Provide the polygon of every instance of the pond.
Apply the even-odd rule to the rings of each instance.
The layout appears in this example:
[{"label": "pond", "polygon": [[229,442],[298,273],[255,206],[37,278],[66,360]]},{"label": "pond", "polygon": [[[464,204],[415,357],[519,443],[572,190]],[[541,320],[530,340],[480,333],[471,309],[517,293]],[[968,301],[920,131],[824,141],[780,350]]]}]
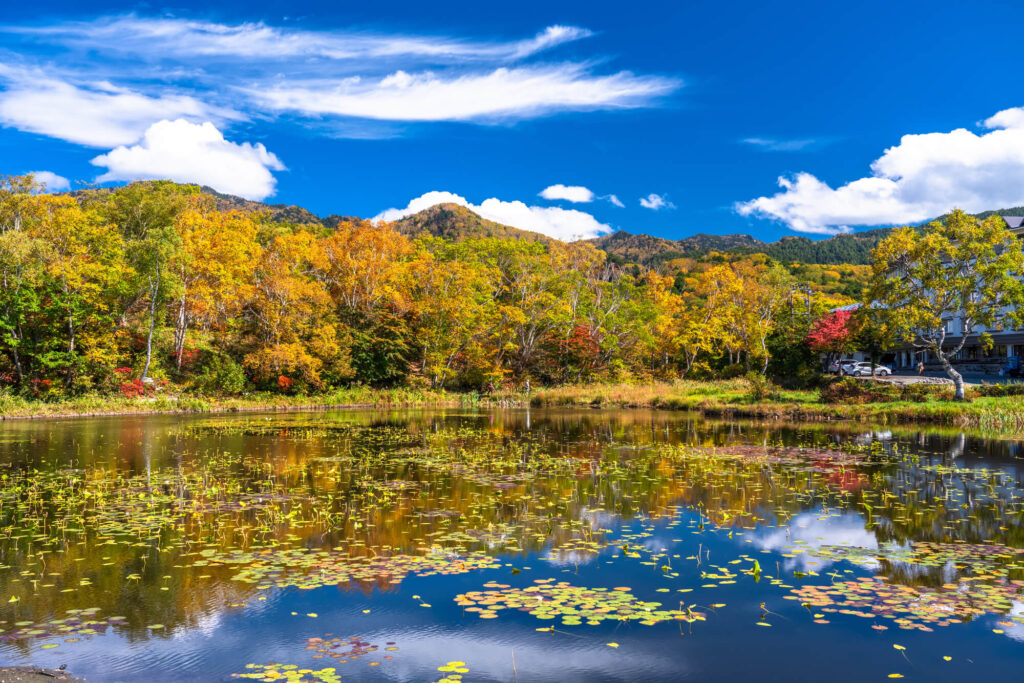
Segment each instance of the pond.
[{"label": "pond", "polygon": [[684,414],[642,411],[436,410],[132,417],[0,423],[0,665],[61,666],[90,681],[270,680],[463,681],[889,680],[1007,679],[1024,658],[1024,446],[955,432],[873,431],[863,427],[709,422]]}]

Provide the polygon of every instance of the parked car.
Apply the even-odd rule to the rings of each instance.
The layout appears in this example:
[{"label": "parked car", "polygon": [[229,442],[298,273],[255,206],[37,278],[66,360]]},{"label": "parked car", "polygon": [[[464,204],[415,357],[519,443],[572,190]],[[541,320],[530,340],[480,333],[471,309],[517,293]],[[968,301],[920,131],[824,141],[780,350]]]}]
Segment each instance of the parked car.
[{"label": "parked car", "polygon": [[842,362],[839,359],[831,361],[828,367],[828,372],[832,374],[840,374]]},{"label": "parked car", "polygon": [[[841,370],[843,375],[851,375],[855,377],[868,376],[872,376],[872,367],[869,362],[857,361],[849,361],[842,364]],[[892,368],[882,365],[874,365],[874,374],[877,376],[887,376],[892,374]]]},{"label": "parked car", "polygon": [[1021,359],[1016,356],[1009,356],[999,371],[999,376],[1013,377],[1015,378],[1024,376],[1024,368],[1022,368]]}]

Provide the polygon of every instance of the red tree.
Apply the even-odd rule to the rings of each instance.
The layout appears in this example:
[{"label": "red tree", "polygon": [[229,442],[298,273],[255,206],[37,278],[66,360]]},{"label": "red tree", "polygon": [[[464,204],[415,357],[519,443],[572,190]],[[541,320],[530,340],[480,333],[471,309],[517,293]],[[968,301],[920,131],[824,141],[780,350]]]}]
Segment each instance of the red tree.
[{"label": "red tree", "polygon": [[854,330],[851,322],[852,310],[837,310],[829,313],[816,321],[805,340],[812,351],[826,354],[827,363],[831,363],[834,357],[850,349],[853,340]]}]

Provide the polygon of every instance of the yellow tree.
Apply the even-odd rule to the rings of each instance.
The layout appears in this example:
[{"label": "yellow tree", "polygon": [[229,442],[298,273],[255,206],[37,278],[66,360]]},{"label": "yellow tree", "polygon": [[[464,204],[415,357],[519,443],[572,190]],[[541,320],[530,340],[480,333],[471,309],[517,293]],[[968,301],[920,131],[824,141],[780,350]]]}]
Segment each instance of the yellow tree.
[{"label": "yellow tree", "polygon": [[472,369],[486,371],[493,361],[494,347],[487,344],[500,323],[494,297],[498,274],[494,268],[471,258],[469,250],[465,244],[446,245],[442,242],[432,241],[439,254],[424,248],[410,266],[409,275],[418,313],[417,340],[422,345],[423,373],[435,388],[441,388],[461,370]]},{"label": "yellow tree", "polygon": [[315,264],[317,277],[329,291],[340,319],[350,328],[352,365],[360,380],[373,384],[388,384],[402,380],[408,373],[415,347],[415,340],[411,326],[410,283],[408,271],[413,248],[409,240],[386,223],[377,224],[356,220],[341,222],[329,236],[319,241],[319,259]]},{"label": "yellow tree", "polygon": [[247,299],[260,246],[256,239],[258,225],[253,215],[236,211],[228,212],[217,211],[200,196],[191,200],[187,209],[176,216],[175,225],[181,240],[181,248],[171,257],[170,268],[178,275],[179,295],[176,305],[174,332],[174,352],[176,366],[180,369],[188,331],[193,323],[198,323],[207,328],[219,323],[223,323],[238,315]]},{"label": "yellow tree", "polygon": [[[1018,238],[1009,231],[1001,218],[993,216],[983,221],[955,209],[944,222],[932,222],[923,233],[909,227],[897,229],[877,247],[873,254],[871,295],[875,304],[870,310],[876,319],[871,327],[891,333],[918,348],[930,351],[939,361],[955,385],[957,399],[964,399],[964,379],[951,363],[971,334],[979,334],[982,344],[990,346],[993,340],[987,330],[1003,325],[1013,328],[1024,322],[1024,258]],[[946,342],[951,332],[955,335],[951,344]]]},{"label": "yellow tree", "polygon": [[72,197],[44,195],[39,198],[39,217],[29,235],[41,241],[46,255],[44,270],[48,289],[44,304],[45,310],[55,323],[55,333],[47,342],[48,349],[39,355],[40,361],[52,368],[63,370],[66,387],[70,388],[82,369],[89,366],[112,367],[116,357],[116,349],[112,305],[116,288],[132,275],[124,259],[124,243],[116,229],[93,211],[83,209]]},{"label": "yellow tree", "polygon": [[678,344],[683,354],[684,374],[692,369],[700,356],[728,350],[731,357],[741,344],[739,335],[741,311],[736,302],[742,297],[744,284],[730,265],[715,265],[703,271],[690,281],[690,287],[685,294],[685,306],[681,309],[677,330]]},{"label": "yellow tree", "polygon": [[761,363],[760,374],[766,374],[770,358],[767,341],[775,327],[779,313],[788,301],[793,283],[792,278],[782,266],[762,264],[743,261],[732,265],[740,285],[731,298],[736,313],[733,328],[734,335],[741,341],[748,370],[753,358]]},{"label": "yellow tree", "polygon": [[331,297],[321,283],[313,278],[313,264],[323,258],[317,251],[318,247],[316,236],[306,230],[294,233],[278,235],[261,254],[255,271],[252,298],[247,309],[254,324],[254,349],[245,356],[245,364],[257,381],[268,382],[277,377],[284,389],[297,378],[313,388],[323,388],[329,380],[341,380],[351,377],[346,331],[334,314]]}]

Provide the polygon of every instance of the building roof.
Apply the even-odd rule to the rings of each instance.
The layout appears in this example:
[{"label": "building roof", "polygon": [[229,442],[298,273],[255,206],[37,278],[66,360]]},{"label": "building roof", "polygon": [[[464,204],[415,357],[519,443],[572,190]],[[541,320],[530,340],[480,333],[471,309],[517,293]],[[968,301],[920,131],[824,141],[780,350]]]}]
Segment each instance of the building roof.
[{"label": "building roof", "polygon": [[1007,224],[1010,229],[1017,229],[1021,228],[1024,223],[1024,216],[1000,216]]}]

